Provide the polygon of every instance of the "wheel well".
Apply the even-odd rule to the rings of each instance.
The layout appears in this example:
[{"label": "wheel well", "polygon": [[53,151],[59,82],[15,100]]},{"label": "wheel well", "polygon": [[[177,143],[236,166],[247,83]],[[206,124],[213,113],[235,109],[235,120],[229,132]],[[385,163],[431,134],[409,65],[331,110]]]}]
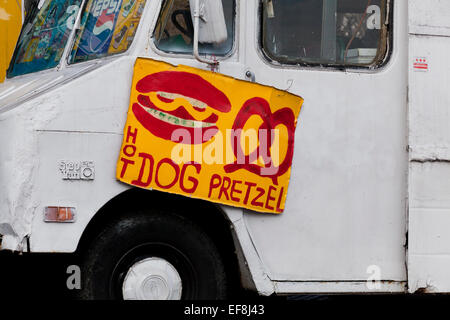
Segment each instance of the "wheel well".
[{"label": "wheel well", "polygon": [[189,219],[203,229],[213,241],[222,256],[230,283],[231,294],[235,293],[239,294],[242,290],[240,279],[242,279],[241,275],[230,223],[225,214],[217,205],[201,200],[184,197],[177,195],[155,191],[132,188],[118,195],[105,204],[94,216],[89,223],[83,233],[78,245],[76,253],[81,255],[100,232],[109,224],[119,220],[130,212],[141,211],[146,208],[157,208],[178,213]]}]

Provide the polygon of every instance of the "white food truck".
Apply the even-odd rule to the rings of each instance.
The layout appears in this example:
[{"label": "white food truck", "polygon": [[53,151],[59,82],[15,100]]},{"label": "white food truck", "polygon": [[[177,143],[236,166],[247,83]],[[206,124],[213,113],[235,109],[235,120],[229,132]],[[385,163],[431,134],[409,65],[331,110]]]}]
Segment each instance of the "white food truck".
[{"label": "white food truck", "polygon": [[[37,253],[78,253],[82,258],[82,299],[224,299],[236,283],[261,295],[311,293],[450,293],[450,89],[450,1],[441,0],[42,0],[25,22],[5,82],[0,85],[0,218],[1,250]],[[303,97],[304,101],[298,120],[289,188],[283,214],[268,214],[164,192],[135,188],[116,180],[116,165],[124,133],[135,62],[139,57],[216,72],[237,79],[269,86]]]}]

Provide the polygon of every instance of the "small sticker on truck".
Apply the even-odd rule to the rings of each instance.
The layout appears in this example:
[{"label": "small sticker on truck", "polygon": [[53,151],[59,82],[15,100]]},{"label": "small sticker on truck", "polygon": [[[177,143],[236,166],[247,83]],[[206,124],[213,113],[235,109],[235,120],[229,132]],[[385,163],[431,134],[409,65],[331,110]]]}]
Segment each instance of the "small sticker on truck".
[{"label": "small sticker on truck", "polygon": [[415,71],[423,72],[427,72],[429,69],[428,59],[424,57],[415,57],[413,63],[413,67]]}]

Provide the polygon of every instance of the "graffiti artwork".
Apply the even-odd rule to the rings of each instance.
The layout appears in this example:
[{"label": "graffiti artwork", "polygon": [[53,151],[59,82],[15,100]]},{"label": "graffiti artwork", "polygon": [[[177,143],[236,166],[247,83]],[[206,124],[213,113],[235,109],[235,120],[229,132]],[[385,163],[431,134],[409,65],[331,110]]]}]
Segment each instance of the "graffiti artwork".
[{"label": "graffiti artwork", "polygon": [[176,66],[148,59],[136,59],[127,121],[125,126],[123,142],[117,166],[117,179],[128,184],[142,188],[164,191],[262,212],[281,213],[284,209],[290,176],[293,154],[295,129],[303,98],[274,88],[235,79],[215,73],[184,66]]}]

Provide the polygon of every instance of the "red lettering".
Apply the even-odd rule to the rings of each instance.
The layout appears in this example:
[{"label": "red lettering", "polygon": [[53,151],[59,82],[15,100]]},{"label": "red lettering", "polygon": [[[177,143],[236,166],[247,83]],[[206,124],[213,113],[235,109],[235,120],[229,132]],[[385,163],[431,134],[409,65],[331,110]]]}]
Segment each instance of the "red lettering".
[{"label": "red lettering", "polygon": [[[212,190],[219,187],[221,184],[222,179],[221,179],[220,175],[216,174],[215,174],[211,176],[210,184],[208,198],[211,198]],[[217,180],[217,182],[216,183],[213,181]]]},{"label": "red lettering", "polygon": [[252,200],[251,205],[259,207],[263,207],[263,202],[258,202],[257,200],[261,198],[265,193],[265,190],[263,188],[259,187],[257,187],[256,191],[259,192],[257,196]]},{"label": "red lettering", "polygon": [[[123,152],[126,156],[131,157],[133,157],[135,155],[136,151],[136,146],[132,145],[127,145],[123,148]],[[127,152],[127,151],[130,147],[131,148],[131,152]]]},{"label": "red lettering", "polygon": [[236,184],[241,184],[242,182],[243,181],[233,180],[232,186],[231,187],[230,196],[231,200],[235,201],[236,202],[240,202],[240,198],[237,198],[233,196],[235,193],[240,194],[242,194],[242,190],[236,189]]},{"label": "red lettering", "polygon": [[188,180],[194,185],[190,188],[186,188],[184,184],[184,179],[186,171],[186,170],[189,166],[193,166],[196,170],[197,174],[200,173],[201,167],[201,165],[197,163],[192,163],[190,164],[184,164],[181,171],[180,184],[180,186],[181,190],[187,193],[191,193],[195,192],[196,188],[198,187],[199,181],[196,179],[192,177],[188,177]]},{"label": "red lettering", "polygon": [[270,210],[274,210],[275,209],[271,206],[269,206],[269,202],[275,200],[276,198],[271,196],[272,191],[276,191],[276,188],[272,186],[269,186],[269,188],[266,200],[265,207],[265,208]]},{"label": "red lettering", "polygon": [[[148,187],[150,184],[152,180],[152,174],[154,165],[154,161],[153,157],[149,154],[145,153],[139,153],[139,157],[143,158],[142,159],[139,176],[137,180],[132,181],[132,184],[141,187]],[[149,173],[147,177],[147,181],[144,181],[143,178],[146,166],[147,161],[148,159],[150,164]]]},{"label": "red lettering", "polygon": [[256,183],[246,182],[245,181],[245,186],[246,184],[247,188],[246,194],[244,199],[244,203],[246,206],[248,202],[251,189],[252,188],[256,186]]},{"label": "red lettering", "polygon": [[136,141],[138,130],[136,127],[132,133],[131,130],[131,126],[128,126],[127,131],[126,142],[130,144],[129,139],[132,138],[132,143],[135,144],[136,142]]},{"label": "red lettering", "polygon": [[[157,186],[163,189],[168,189],[174,186],[178,180],[180,172],[179,166],[173,162],[174,161],[168,158],[163,158],[158,164],[156,169],[155,180]],[[175,176],[172,182],[169,184],[165,186],[160,183],[158,178],[160,169],[163,164],[167,164],[172,167],[175,171]]]},{"label": "red lettering", "polygon": [[228,189],[230,188],[231,184],[231,179],[228,177],[223,177],[223,181],[219,194],[218,199],[221,199],[223,193],[224,194],[225,194],[226,199],[229,200]]},{"label": "red lettering", "polygon": [[134,164],[135,162],[133,161],[122,157],[120,160],[124,163],[123,164],[120,177],[123,178],[127,169],[128,165],[130,164]]},{"label": "red lettering", "polygon": [[281,201],[284,193],[284,187],[282,187],[280,193],[277,203],[276,211],[281,213],[282,211],[283,213],[283,209],[280,208]]}]

